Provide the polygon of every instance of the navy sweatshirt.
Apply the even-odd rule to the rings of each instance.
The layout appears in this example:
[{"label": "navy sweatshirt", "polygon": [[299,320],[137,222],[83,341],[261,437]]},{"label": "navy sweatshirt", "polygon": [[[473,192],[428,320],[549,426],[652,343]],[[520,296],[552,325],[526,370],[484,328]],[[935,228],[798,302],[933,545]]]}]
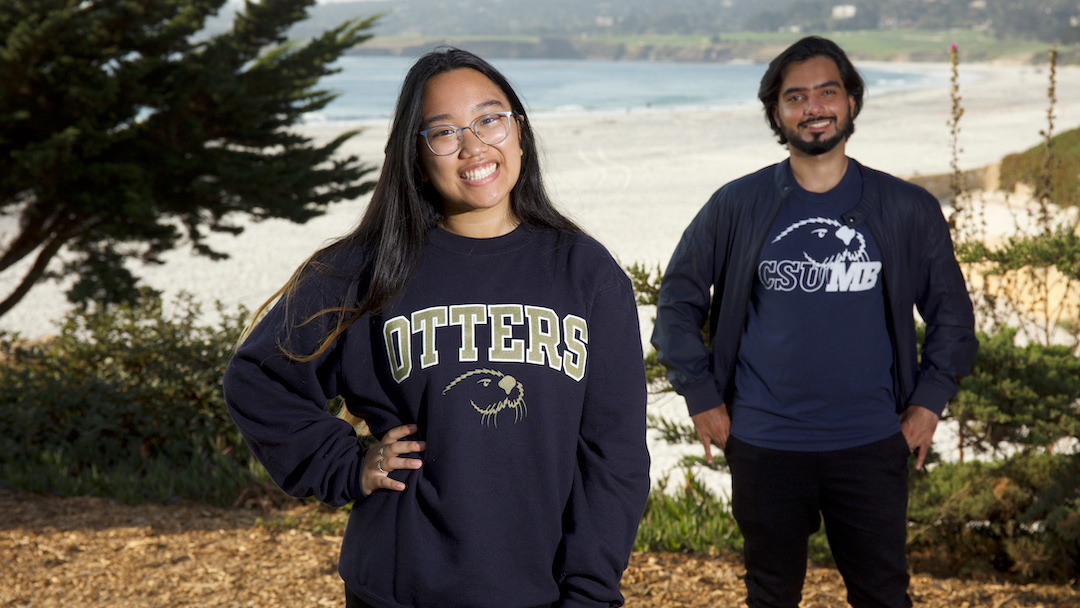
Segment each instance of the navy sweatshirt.
[{"label": "navy sweatshirt", "polygon": [[[322,315],[303,323],[319,311],[357,301],[355,280],[364,252],[345,250],[308,272],[294,296],[278,302],[239,349],[227,368],[224,384],[229,411],[256,456],[285,491],[339,506],[355,500],[342,547],[339,573],[352,591],[376,607],[420,606],[525,607],[553,603],[562,606],[620,606],[618,583],[625,569],[649,488],[649,459],[645,442],[645,384],[637,313],[629,280],[604,248],[586,235],[522,227],[500,238],[471,240],[437,228],[431,231],[418,273],[401,295],[381,314],[360,318],[316,360],[302,364],[282,354],[282,347],[301,355],[313,353],[335,315]],[[404,492],[381,490],[364,497],[359,486],[363,456],[350,425],[327,414],[326,402],[337,395],[380,436],[394,426],[414,422],[427,446],[420,470],[396,470],[391,475],[408,485]]]}]

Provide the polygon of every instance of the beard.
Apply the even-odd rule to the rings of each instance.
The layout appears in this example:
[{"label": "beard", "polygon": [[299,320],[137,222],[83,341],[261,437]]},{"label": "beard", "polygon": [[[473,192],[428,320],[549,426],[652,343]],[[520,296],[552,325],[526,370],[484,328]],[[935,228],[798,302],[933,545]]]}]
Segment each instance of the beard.
[{"label": "beard", "polygon": [[[825,139],[819,134],[815,134],[809,142],[799,137],[798,129],[791,130],[784,125],[783,129],[788,145],[810,156],[817,156],[831,151],[840,143],[852,135],[854,128],[849,109],[842,118],[833,117],[836,122],[836,135]],[[818,120],[824,117],[818,117],[811,120],[803,121],[800,125]]]}]

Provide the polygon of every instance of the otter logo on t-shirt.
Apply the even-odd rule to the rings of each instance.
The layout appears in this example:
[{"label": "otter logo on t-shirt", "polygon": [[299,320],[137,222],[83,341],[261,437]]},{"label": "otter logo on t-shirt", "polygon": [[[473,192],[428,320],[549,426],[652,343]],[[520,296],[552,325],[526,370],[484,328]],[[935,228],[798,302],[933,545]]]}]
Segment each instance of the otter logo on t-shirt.
[{"label": "otter logo on t-shirt", "polygon": [[479,368],[465,373],[454,380],[442,391],[443,396],[452,391],[453,396],[462,399],[468,399],[470,404],[481,416],[481,423],[498,427],[498,414],[507,410],[514,411],[514,423],[518,422],[527,415],[527,407],[524,400],[524,389],[521,383],[513,377],[493,369]]},{"label": "otter logo on t-shirt", "polygon": [[877,284],[881,269],[881,262],[870,260],[865,236],[860,232],[833,219],[816,217],[796,222],[781,232],[769,245],[779,245],[788,252],[801,252],[802,259],[763,260],[758,267],[759,278],[765,289],[777,291],[792,291],[797,288],[805,292],[815,292],[824,288],[824,292],[858,292],[873,289]]}]

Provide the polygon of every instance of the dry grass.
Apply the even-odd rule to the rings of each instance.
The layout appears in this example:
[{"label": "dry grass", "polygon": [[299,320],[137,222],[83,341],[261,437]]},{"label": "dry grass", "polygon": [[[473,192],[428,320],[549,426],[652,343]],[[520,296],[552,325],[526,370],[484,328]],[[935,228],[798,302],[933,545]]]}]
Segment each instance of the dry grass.
[{"label": "dry grass", "polygon": [[[213,508],[200,505],[126,505],[98,498],[58,498],[0,491],[0,607],[100,606],[121,607],[316,606],[343,606],[343,588],[336,572],[340,535],[311,533],[295,527],[258,523],[259,511]],[[741,605],[743,571],[737,558],[648,553],[634,554],[622,584],[628,607],[728,608]],[[928,608],[1074,608],[1080,605],[1080,588],[1064,586],[999,584],[934,578],[922,575],[913,577],[912,594],[917,606]],[[808,574],[803,608],[829,608],[845,606],[842,581],[834,569],[812,568]],[[304,505],[262,514],[263,519],[314,522],[326,516],[317,505]]]}]

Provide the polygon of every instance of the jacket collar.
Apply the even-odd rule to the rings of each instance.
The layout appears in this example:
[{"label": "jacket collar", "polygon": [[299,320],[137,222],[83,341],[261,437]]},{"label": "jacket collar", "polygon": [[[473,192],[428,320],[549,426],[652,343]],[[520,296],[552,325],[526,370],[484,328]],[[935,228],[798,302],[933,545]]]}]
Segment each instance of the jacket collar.
[{"label": "jacket collar", "polygon": [[860,199],[854,208],[842,214],[841,219],[845,225],[854,226],[865,222],[867,217],[878,207],[881,194],[877,176],[873,171],[868,171],[859,163],[853,159],[851,159],[861,176],[862,188]]},{"label": "jacket collar", "polygon": [[774,165],[773,177],[779,196],[780,200],[785,199],[791,192],[793,188],[789,158]]},{"label": "jacket collar", "polygon": [[[873,210],[877,208],[880,200],[880,192],[877,181],[877,177],[872,171],[868,171],[857,161],[848,157],[860,173],[862,181],[862,192],[859,201],[856,206],[842,215],[841,219],[847,225],[852,226],[862,224]],[[789,158],[774,165],[773,180],[779,196],[779,200],[785,199],[791,192],[793,188]]]}]

